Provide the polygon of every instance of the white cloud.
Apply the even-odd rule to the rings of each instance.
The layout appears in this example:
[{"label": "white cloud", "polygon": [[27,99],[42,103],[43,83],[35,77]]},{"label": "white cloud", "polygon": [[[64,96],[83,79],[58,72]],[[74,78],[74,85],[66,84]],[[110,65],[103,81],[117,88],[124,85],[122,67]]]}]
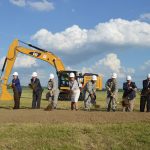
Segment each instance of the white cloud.
[{"label": "white cloud", "polygon": [[[14,68],[26,68],[37,67],[38,65],[38,64],[35,58],[29,57],[31,56],[20,55],[18,56],[17,56],[14,66]],[[0,67],[2,68],[5,58],[6,57],[2,57],[0,60]]]},{"label": "white cloud", "polygon": [[26,0],[9,0],[11,3],[20,7],[22,7],[26,6]]},{"label": "white cloud", "polygon": [[126,68],[123,66],[122,65],[120,60],[117,55],[118,54],[112,53],[108,53],[110,54],[107,54],[104,58],[97,61],[93,66],[89,66],[88,68],[84,67],[82,68],[82,72],[86,73],[87,72],[91,72],[101,74],[103,74],[103,76],[107,76],[111,74],[112,72],[116,72],[117,73],[119,78],[123,78],[124,77],[128,74],[132,75],[133,73],[134,75],[135,71],[133,68]]},{"label": "white cloud", "polygon": [[11,3],[19,7],[29,7],[35,10],[42,11],[50,11],[55,9],[54,4],[53,3],[48,1],[49,0],[38,0],[34,1],[30,0],[10,0]]},{"label": "white cloud", "polygon": [[35,1],[37,2],[28,1],[28,5],[32,8],[39,11],[49,11],[54,10],[54,4],[51,2],[46,1],[48,0],[43,0],[41,1]]},{"label": "white cloud", "polygon": [[[87,53],[87,50],[91,51],[92,50],[88,47],[95,49],[96,48],[96,51],[101,51],[100,48],[102,47],[106,49],[110,46],[120,47],[123,46],[135,46],[133,47],[139,46],[146,47],[146,46],[150,47],[150,24],[136,20],[131,21],[120,19],[112,19],[108,22],[102,23],[97,24],[95,28],[91,29],[82,29],[77,25],[72,25],[74,26],[68,28],[61,32],[53,33],[49,31],[46,29],[41,29],[35,33],[32,37],[32,39],[37,41],[40,46],[48,49],[49,48],[55,49],[60,51],[64,53],[68,53],[68,52],[72,53],[86,51]],[[97,47],[100,47],[99,50]]]},{"label": "white cloud", "polygon": [[139,20],[150,21],[150,13],[143,13],[145,14],[141,14],[139,18]]},{"label": "white cloud", "polygon": [[[83,56],[84,54],[85,58],[90,58],[99,54],[104,51],[111,51],[116,49],[129,48],[135,48],[139,47],[146,48],[150,48],[150,24],[145,22],[141,22],[137,20],[130,21],[121,19],[112,19],[109,21],[104,23],[100,23],[97,25],[92,29],[83,29],[78,26],[79,25],[74,25],[68,28],[61,32],[53,33],[49,31],[46,29],[41,29],[34,34],[31,38],[36,41],[37,41],[38,45],[46,49],[54,49],[56,53],[57,52],[65,57],[66,57],[65,55],[67,55],[78,56],[77,57],[76,61],[83,60]],[[67,57],[69,60],[69,56],[67,56]]]},{"label": "white cloud", "polygon": [[58,33],[53,34],[47,30],[46,29],[42,29],[40,30],[34,35],[32,37],[33,40],[37,40],[38,44],[43,47],[48,48],[48,47],[51,48],[61,50],[65,51],[63,52],[71,51],[75,48],[78,48],[82,46],[86,43],[87,39],[87,30],[83,30],[78,27],[80,26],[75,25],[71,27],[66,29],[65,31]]}]

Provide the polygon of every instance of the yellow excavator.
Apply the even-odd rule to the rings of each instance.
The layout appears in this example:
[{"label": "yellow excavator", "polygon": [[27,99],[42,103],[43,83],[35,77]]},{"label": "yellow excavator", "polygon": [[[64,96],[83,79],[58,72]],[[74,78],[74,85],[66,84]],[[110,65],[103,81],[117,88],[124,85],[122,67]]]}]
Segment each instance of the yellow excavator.
[{"label": "yellow excavator", "polygon": [[[47,62],[55,68],[58,76],[58,86],[60,90],[59,100],[60,99],[67,99],[67,97],[69,89],[69,74],[72,72],[74,72],[78,81],[82,84],[82,88],[85,85],[88,80],[90,80],[93,74],[85,74],[83,75],[81,74],[77,71],[69,70],[65,70],[64,64],[63,63],[60,58],[51,52],[49,51],[47,51],[38,47],[24,42],[17,39],[15,39],[10,46],[2,68],[1,79],[1,89],[0,100],[11,100],[13,99],[7,88],[8,82],[9,77],[11,73],[13,67],[18,53],[22,53],[30,56]],[[101,77],[97,75],[98,78],[97,83],[97,87],[98,89],[102,89],[102,79]],[[22,43],[28,46],[29,47],[25,47],[18,44]]]}]

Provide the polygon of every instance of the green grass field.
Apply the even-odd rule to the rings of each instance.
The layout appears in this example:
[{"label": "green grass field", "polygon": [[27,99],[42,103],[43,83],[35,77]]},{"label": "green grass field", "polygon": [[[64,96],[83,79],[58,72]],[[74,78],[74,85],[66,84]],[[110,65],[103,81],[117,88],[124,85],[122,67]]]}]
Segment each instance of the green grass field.
[{"label": "green grass field", "polygon": [[[24,107],[30,108],[31,107],[32,95],[32,90],[31,90],[28,88],[24,88],[22,93],[21,104],[21,108],[25,108]],[[98,91],[97,94],[97,104],[101,106],[101,111],[105,111],[106,103],[106,92],[102,91]],[[58,108],[61,109],[70,109],[70,102],[68,101],[59,101],[58,104]],[[46,93],[48,92],[47,89],[45,89],[42,95],[41,108],[45,108],[47,105],[48,103],[46,99],[45,101]],[[0,106],[5,107],[13,107],[13,101],[7,101],[3,102],[4,101],[0,102]],[[138,93],[136,98],[135,105],[135,110],[133,111],[139,111],[140,96]],[[122,92],[119,92],[118,97],[118,101],[119,103],[117,107],[117,108],[120,112],[122,108],[121,106],[122,96]],[[83,101],[79,101],[79,108],[82,109],[83,109]],[[12,90],[9,91],[12,93]]]},{"label": "green grass field", "polygon": [[[105,102],[106,92],[97,92],[97,103],[101,106],[100,109],[96,110],[93,109],[91,112],[87,112],[83,111],[83,103],[81,100],[79,103],[80,110],[76,112],[70,110],[70,101],[59,101],[58,110],[49,112],[43,110],[47,105],[48,103],[45,99],[44,101],[46,90],[44,92],[40,110],[31,110],[32,91],[28,89],[24,89],[21,100],[21,110],[12,110],[13,105],[13,101],[0,101],[0,150],[24,150],[28,149],[33,150],[86,150],[127,150],[125,149],[133,150],[150,150],[150,113],[139,113],[139,95],[137,95],[135,106],[135,112],[131,113],[125,113],[121,112],[121,104],[118,104],[118,112],[105,112]],[[120,91],[118,99],[121,101],[122,94]]]}]

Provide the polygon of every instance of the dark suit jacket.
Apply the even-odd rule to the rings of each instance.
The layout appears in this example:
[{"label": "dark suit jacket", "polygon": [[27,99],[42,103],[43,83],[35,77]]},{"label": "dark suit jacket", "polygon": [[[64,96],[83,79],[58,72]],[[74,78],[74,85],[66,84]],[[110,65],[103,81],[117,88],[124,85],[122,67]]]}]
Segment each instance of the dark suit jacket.
[{"label": "dark suit jacket", "polygon": [[[130,100],[134,99],[136,97],[136,93],[135,90],[132,90],[138,87],[136,86],[135,82],[131,82],[130,87],[126,81],[123,85],[123,91],[124,89],[123,98],[127,98],[126,97]],[[130,89],[131,86],[133,89]]]},{"label": "dark suit jacket", "polygon": [[[146,80],[143,80],[143,89],[142,89],[142,94],[145,95],[147,92],[149,87],[150,88],[150,81],[148,81],[147,79]],[[149,82],[149,83],[148,83]]]},{"label": "dark suit jacket", "polygon": [[13,78],[12,83],[14,89],[15,87],[18,92],[22,92],[22,88],[21,87],[19,78],[15,79],[14,80]]},{"label": "dark suit jacket", "polygon": [[41,86],[40,81],[37,77],[34,82],[32,78],[31,81],[31,86],[32,88],[34,93],[38,93],[43,91],[42,87]]}]

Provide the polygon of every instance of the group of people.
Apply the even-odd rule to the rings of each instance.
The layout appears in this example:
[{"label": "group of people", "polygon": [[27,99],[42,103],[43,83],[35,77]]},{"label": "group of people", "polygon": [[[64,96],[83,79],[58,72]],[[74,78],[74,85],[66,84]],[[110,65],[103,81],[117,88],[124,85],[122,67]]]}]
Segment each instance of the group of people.
[{"label": "group of people", "polygon": [[[96,84],[97,76],[93,75],[92,78],[92,80],[88,82],[82,91],[84,102],[85,108],[86,110],[90,109],[92,103],[93,105],[95,100],[96,103]],[[74,73],[70,73],[69,78],[69,89],[70,89],[68,94],[69,94],[70,99],[71,103],[71,110],[78,110],[78,102],[79,98],[81,95],[81,89],[79,85],[78,81],[77,81]],[[46,110],[50,110],[58,108],[57,107],[57,103],[58,99],[59,91],[56,80],[54,78],[54,74],[50,74],[50,77],[48,82],[49,98],[49,102],[50,102],[46,109]]]},{"label": "group of people", "polygon": [[[86,110],[89,110],[92,104],[95,105],[96,103],[96,83],[97,77],[98,76],[94,75],[92,76],[92,80],[88,82],[82,90],[82,96],[84,100],[84,105]],[[81,94],[81,89],[76,78],[74,73],[70,73],[69,78],[69,95],[71,103],[71,110],[78,110],[78,101]],[[56,82],[54,74],[50,74],[48,83],[47,87],[49,91],[48,100],[49,98],[49,103],[46,109],[44,110],[52,110],[57,108],[58,99],[59,93],[58,82]],[[31,81],[29,85],[30,89],[31,87],[33,91],[32,106],[33,109],[38,109],[40,108],[42,92],[43,92],[43,88],[42,87],[39,78],[38,80],[38,75],[35,71],[34,73],[33,71]],[[14,71],[13,75],[12,86],[14,94],[14,109],[19,109],[20,105],[20,101],[22,90],[20,83],[20,81],[18,77],[18,73]]]},{"label": "group of people", "polygon": [[[78,110],[78,101],[80,96],[82,95],[82,99],[84,100],[84,106],[85,110],[90,110],[91,106],[96,106],[96,86],[97,76],[93,75],[91,80],[87,82],[85,86],[82,89],[79,85],[78,81],[77,81],[74,73],[70,73],[69,78],[69,95],[71,103],[71,110]],[[137,88],[136,84],[132,81],[132,77],[128,75],[126,78],[126,82],[124,83],[123,84],[123,88],[122,105],[122,109],[124,112],[127,111],[132,112],[134,108],[134,104],[136,96]],[[114,112],[116,111],[117,105],[118,86],[117,79],[117,74],[113,73],[110,79],[108,79],[105,85],[107,91],[106,106],[108,112],[112,110]],[[59,90],[57,82],[56,82],[54,74],[50,74],[50,75],[47,88],[48,88],[49,92],[49,97],[48,95],[49,103],[47,107],[46,110],[52,110],[57,108],[58,98],[59,94]],[[39,109],[40,107],[41,102],[41,98],[43,90],[39,78],[38,80],[38,75],[35,71],[34,73],[33,71],[31,81],[29,85],[32,89],[33,91],[32,108],[35,109],[35,108]],[[140,111],[144,113],[145,107],[146,106],[147,106],[147,112],[150,112],[150,74],[148,74],[147,79],[143,81],[143,88],[141,93],[140,106]],[[12,86],[14,94],[14,109],[19,109],[20,105],[20,99],[22,91],[22,90],[18,76],[18,72],[14,72],[13,75]]]},{"label": "group of people", "polygon": [[[32,75],[31,81],[29,85],[33,90],[33,94],[32,107],[33,109],[38,108],[40,108],[41,100],[42,93],[43,91],[40,81],[37,77],[37,73],[35,72],[33,72]],[[18,77],[18,72],[14,72],[13,74],[12,87],[14,95],[14,105],[13,109],[19,109],[20,107],[20,100],[22,92],[22,90],[19,78]]]},{"label": "group of people", "polygon": [[[135,82],[132,81],[132,77],[128,75],[126,78],[126,82],[123,83],[123,89],[122,104],[122,108],[123,112],[132,112],[134,110],[134,106],[136,95],[137,90],[138,92]],[[117,74],[115,73],[113,73],[110,79],[108,79],[105,85],[107,92],[107,101],[106,99],[107,107],[107,111],[109,112],[110,110],[115,111],[116,111],[117,103],[118,88],[117,79]],[[143,87],[141,92],[140,103],[140,112],[144,112],[146,106],[147,112],[150,112],[150,74],[148,74],[147,77],[147,79],[143,80]]]}]

